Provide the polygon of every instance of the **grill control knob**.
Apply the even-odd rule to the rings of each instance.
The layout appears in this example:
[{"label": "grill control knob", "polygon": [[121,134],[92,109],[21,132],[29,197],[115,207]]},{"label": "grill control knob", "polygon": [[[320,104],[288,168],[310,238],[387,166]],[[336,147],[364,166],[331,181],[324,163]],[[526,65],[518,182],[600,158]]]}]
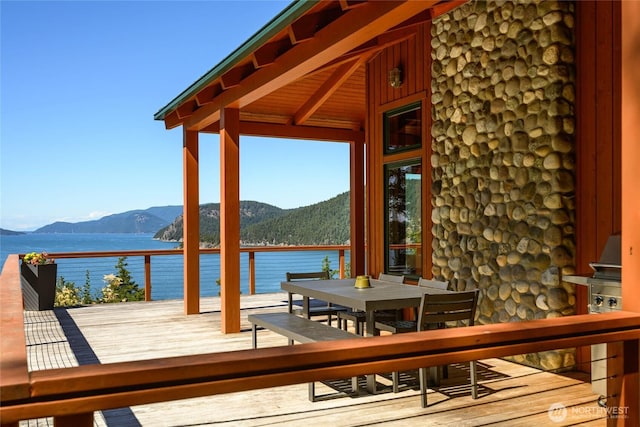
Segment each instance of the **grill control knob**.
[{"label": "grill control knob", "polygon": [[596,306],[602,306],[604,302],[604,298],[602,296],[598,295],[596,296],[595,297],[595,302]]},{"label": "grill control knob", "polygon": [[617,306],[617,299],[613,297],[610,297],[608,300],[608,304],[610,308],[613,308]]}]

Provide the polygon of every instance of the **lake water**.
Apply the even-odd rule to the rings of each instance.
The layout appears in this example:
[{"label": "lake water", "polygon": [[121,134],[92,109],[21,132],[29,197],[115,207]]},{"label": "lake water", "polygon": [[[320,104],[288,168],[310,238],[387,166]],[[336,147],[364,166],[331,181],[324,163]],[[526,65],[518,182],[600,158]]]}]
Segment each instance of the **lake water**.
[{"label": "lake water", "polygon": [[[0,236],[0,250],[2,266],[9,254],[47,251],[48,253],[65,252],[107,251],[162,249],[173,249],[178,245],[174,242],[163,242],[153,239],[153,234],[115,234],[107,233],[51,234],[29,233],[15,236]],[[339,269],[338,250],[335,251],[310,251],[259,253],[255,253],[256,293],[268,293],[280,291],[280,282],[285,278],[286,271],[321,271],[323,258],[328,255],[332,269]],[[82,258],[80,259],[57,259],[58,275],[80,287],[84,285],[88,278],[93,294],[97,293],[104,285],[103,276],[107,274],[115,274],[118,258]],[[151,256],[151,268],[152,300],[183,299],[183,256]],[[218,295],[219,288],[215,281],[220,277],[220,258],[218,254],[202,254],[200,270],[201,284],[200,288],[202,297]],[[144,257],[129,257],[126,261],[133,280],[142,288],[144,287]],[[241,292],[248,295],[248,254],[241,253]]]}]

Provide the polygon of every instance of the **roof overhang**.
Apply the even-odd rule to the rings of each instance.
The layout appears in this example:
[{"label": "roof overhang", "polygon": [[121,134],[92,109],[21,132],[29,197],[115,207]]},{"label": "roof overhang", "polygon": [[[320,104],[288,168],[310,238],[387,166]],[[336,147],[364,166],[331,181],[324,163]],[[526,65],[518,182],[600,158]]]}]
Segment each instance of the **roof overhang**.
[{"label": "roof overhang", "polygon": [[167,129],[183,126],[186,130],[218,133],[221,111],[225,108],[240,109],[240,134],[348,141],[362,139],[366,112],[366,63],[384,48],[411,37],[415,26],[465,2],[435,0],[413,1],[340,0],[336,1],[294,1],[252,37],[155,114],[154,119],[164,121]]}]

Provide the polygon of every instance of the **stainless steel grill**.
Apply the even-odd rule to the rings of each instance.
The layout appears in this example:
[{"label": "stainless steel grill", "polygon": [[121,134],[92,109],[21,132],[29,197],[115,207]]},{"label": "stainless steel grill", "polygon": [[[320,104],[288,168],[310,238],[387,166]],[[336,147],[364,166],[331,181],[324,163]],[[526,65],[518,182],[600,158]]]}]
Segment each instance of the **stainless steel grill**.
[{"label": "stainless steel grill", "polygon": [[[616,234],[609,237],[598,262],[589,263],[594,273],[591,277],[585,276],[566,276],[562,279],[571,283],[588,286],[588,312],[595,314],[606,312],[622,310],[621,277],[621,234]],[[592,388],[594,392],[606,397],[607,393],[606,381],[607,373],[607,351],[605,343],[591,346],[591,368]]]},{"label": "stainless steel grill", "polygon": [[571,283],[588,286],[588,291],[589,298],[588,309],[590,313],[597,313],[621,310],[622,306],[621,283],[621,242],[619,233],[609,237],[598,261],[589,264],[593,271],[593,276],[566,276],[562,279]]}]

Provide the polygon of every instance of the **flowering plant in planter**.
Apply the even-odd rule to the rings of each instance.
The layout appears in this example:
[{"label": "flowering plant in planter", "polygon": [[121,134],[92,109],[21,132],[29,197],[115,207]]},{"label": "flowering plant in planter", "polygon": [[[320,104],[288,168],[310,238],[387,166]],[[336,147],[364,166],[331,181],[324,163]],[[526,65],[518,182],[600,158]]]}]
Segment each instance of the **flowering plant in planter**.
[{"label": "flowering plant in planter", "polygon": [[40,265],[53,264],[55,263],[55,259],[48,256],[47,252],[36,253],[38,252],[30,252],[32,253],[25,254],[23,258],[23,262],[34,265]]}]

